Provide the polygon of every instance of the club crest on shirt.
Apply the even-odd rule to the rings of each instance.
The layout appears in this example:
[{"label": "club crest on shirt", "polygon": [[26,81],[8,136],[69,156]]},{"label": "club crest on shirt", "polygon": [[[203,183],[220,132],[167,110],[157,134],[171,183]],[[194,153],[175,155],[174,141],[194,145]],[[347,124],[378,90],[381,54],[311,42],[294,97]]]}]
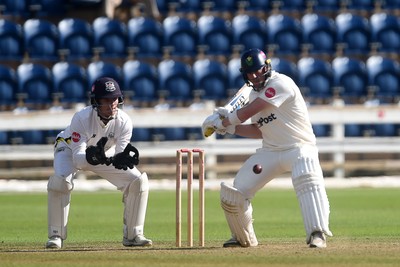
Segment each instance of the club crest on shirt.
[{"label": "club crest on shirt", "polygon": [[72,141],[76,143],[80,141],[81,137],[79,133],[75,132],[73,132],[71,136]]},{"label": "club crest on shirt", "polygon": [[115,83],[111,81],[107,81],[105,84],[105,90],[109,92],[112,92],[116,90],[116,88],[114,84]]},{"label": "club crest on shirt", "polygon": [[268,88],[267,88],[265,92],[265,96],[268,98],[271,98],[275,96],[276,92],[276,90],[274,88],[270,87]]}]

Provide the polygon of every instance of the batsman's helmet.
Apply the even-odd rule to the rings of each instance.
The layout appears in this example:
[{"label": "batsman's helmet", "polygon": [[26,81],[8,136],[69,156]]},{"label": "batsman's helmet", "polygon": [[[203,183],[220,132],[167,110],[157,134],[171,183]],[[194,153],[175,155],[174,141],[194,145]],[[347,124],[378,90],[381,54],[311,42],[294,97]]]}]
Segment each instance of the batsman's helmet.
[{"label": "batsman's helmet", "polygon": [[242,73],[244,81],[250,86],[252,86],[247,77],[247,74],[250,73],[255,72],[264,67],[266,67],[265,69],[265,73],[263,73],[266,79],[270,77],[272,69],[271,65],[271,61],[266,55],[263,51],[262,51],[258,49],[254,48],[246,51],[242,54],[241,59],[241,65],[240,72]]},{"label": "batsman's helmet", "polygon": [[94,107],[98,107],[98,103],[97,99],[108,98],[118,98],[119,105],[123,103],[123,96],[118,83],[113,79],[108,77],[102,77],[97,79],[96,79],[92,85],[91,89],[90,98],[91,105]]}]

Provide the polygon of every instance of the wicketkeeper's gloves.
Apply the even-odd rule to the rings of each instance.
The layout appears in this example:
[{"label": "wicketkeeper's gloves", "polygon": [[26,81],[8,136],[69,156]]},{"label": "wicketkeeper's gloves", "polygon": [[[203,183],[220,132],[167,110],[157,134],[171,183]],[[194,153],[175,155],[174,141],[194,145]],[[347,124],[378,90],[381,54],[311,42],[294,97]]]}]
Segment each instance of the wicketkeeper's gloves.
[{"label": "wicketkeeper's gloves", "polygon": [[113,166],[117,169],[121,169],[126,170],[129,168],[131,169],[135,166],[139,164],[139,151],[134,146],[129,143],[128,144],[124,150],[124,151],[117,154],[115,156],[111,158]]},{"label": "wicketkeeper's gloves", "polygon": [[112,163],[109,158],[107,158],[105,154],[104,147],[107,142],[108,138],[107,137],[103,137],[97,142],[96,146],[90,146],[86,148],[86,159],[89,164],[94,165],[104,164],[108,166]]}]

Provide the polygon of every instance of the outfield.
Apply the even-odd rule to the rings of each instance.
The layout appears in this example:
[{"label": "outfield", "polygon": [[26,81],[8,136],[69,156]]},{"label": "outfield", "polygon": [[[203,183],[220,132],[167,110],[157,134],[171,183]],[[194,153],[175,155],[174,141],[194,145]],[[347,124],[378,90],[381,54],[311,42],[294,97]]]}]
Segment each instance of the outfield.
[{"label": "outfield", "polygon": [[0,193],[0,266],[176,266],[331,266],[400,266],[400,193],[398,188],[386,189],[359,188],[355,189],[327,189],[331,204],[331,229],[335,236],[328,240],[328,249],[310,249],[306,246],[303,227],[297,202],[293,191],[288,189],[267,189],[260,192],[253,201],[255,225],[260,244],[257,248],[243,248],[225,249],[220,246],[230,236],[218,198],[218,191],[206,191],[206,248],[175,248],[175,233],[174,222],[175,216],[174,191],[151,191],[145,229],[146,236],[153,239],[154,246],[150,248],[126,248],[121,245],[122,219],[122,210],[121,195],[117,192],[106,191],[93,193],[73,191],[69,228],[69,236],[62,251],[49,251],[43,248],[47,237],[47,206],[45,193]]}]

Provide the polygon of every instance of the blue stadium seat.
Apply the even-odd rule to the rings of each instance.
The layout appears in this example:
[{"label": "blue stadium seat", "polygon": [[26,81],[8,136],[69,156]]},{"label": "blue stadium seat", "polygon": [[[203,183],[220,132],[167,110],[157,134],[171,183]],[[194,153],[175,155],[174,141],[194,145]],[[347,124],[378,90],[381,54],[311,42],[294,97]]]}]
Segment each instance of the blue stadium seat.
[{"label": "blue stadium seat", "polygon": [[125,62],[122,68],[123,84],[124,92],[125,96],[131,95],[133,101],[136,101],[140,103],[152,103],[158,99],[158,80],[156,67],[147,63],[136,60],[130,60]]},{"label": "blue stadium seat", "polygon": [[184,102],[189,101],[193,99],[193,88],[194,86],[191,66],[183,62],[171,59],[167,59],[160,62],[157,67],[157,71],[159,79],[159,89],[166,93],[166,99],[168,100]]},{"label": "blue stadium seat", "polygon": [[370,29],[368,19],[359,15],[354,14],[350,13],[341,13],[336,16],[335,21],[337,32],[337,43],[343,46],[343,51],[344,55],[349,56],[362,56],[368,54],[370,51]]},{"label": "blue stadium seat", "polygon": [[239,57],[235,58],[232,58],[227,64],[227,70],[228,86],[228,90],[232,90],[232,92],[235,92],[239,89],[244,85],[244,81],[242,73],[240,71],[241,65],[241,61]]},{"label": "blue stadium seat", "polygon": [[117,81],[121,86],[122,84],[122,75],[121,68],[113,63],[101,61],[94,61],[96,62],[92,62],[88,65],[86,70],[89,89],[91,87],[93,83],[97,78],[104,77],[110,77]]},{"label": "blue stadium seat", "polygon": [[368,80],[368,76],[365,64],[363,61],[357,59],[346,57],[336,57],[332,62],[332,66],[334,81],[334,86],[340,89],[340,93],[342,97],[346,103],[358,103],[366,97],[367,93]]},{"label": "blue stadium seat", "polygon": [[376,51],[386,53],[398,53],[400,50],[400,20],[398,16],[392,15],[385,13],[375,13],[370,17],[371,37],[371,42],[379,44]]},{"label": "blue stadium seat", "polygon": [[267,41],[267,37],[265,25],[265,21],[254,16],[250,16],[246,14],[240,14],[235,16],[232,20],[233,41],[233,45],[239,45],[243,46],[243,50],[247,50],[251,48],[256,48],[260,49],[264,51],[266,50]]},{"label": "blue stadium seat", "polygon": [[10,144],[9,139],[9,133],[6,131],[0,131],[0,145],[8,145]]},{"label": "blue stadium seat", "polygon": [[298,83],[298,79],[299,79],[298,75],[298,70],[296,64],[288,60],[282,58],[278,58],[274,57],[275,58],[271,58],[271,63],[272,69],[278,72],[286,75],[293,79],[296,84]]},{"label": "blue stadium seat", "polygon": [[209,15],[204,15],[199,18],[197,22],[198,36],[198,44],[204,46],[205,46],[205,53],[209,55],[220,55],[227,56],[232,53],[232,30],[230,21],[224,19],[220,17]]},{"label": "blue stadium seat", "polygon": [[2,5],[4,5],[5,9],[3,12],[4,15],[13,17],[17,19],[25,19],[29,18],[31,14],[29,1],[23,0],[2,0]]},{"label": "blue stadium seat", "polygon": [[326,61],[316,58],[309,57],[305,57],[298,60],[297,67],[299,75],[299,86],[302,88],[305,95],[311,103],[322,104],[328,103],[332,96],[333,76],[332,68],[330,63]]},{"label": "blue stadium seat", "polygon": [[94,48],[99,51],[99,56],[107,58],[125,58],[127,55],[127,32],[126,25],[121,21],[115,19],[111,19],[107,17],[98,17],[93,21],[92,26],[94,37]]},{"label": "blue stadium seat", "polygon": [[18,144],[33,145],[37,145],[46,144],[45,136],[43,130],[26,130],[24,131],[12,131],[10,132],[10,136],[11,144]]},{"label": "blue stadium seat", "polygon": [[225,1],[217,0],[201,0],[203,6],[203,8],[205,4],[210,4],[209,9],[212,12],[220,12],[235,13],[237,10],[238,9],[237,2],[236,0],[223,0]]},{"label": "blue stadium seat", "polygon": [[170,51],[171,55],[180,57],[184,56],[193,57],[197,54],[197,44],[198,46],[197,33],[196,22],[192,20],[183,17],[175,16],[169,16],[164,19],[162,24],[163,28],[164,36],[164,40],[163,44],[165,47],[169,47],[173,50]]},{"label": "blue stadium seat", "polygon": [[326,16],[320,15],[316,13],[310,13],[303,16],[301,20],[301,24],[303,35],[303,44],[307,45],[309,54],[314,55],[319,55],[323,54],[332,55],[336,52],[336,26],[334,20]]},{"label": "blue stadium seat", "polygon": [[54,91],[62,94],[62,98],[59,100],[63,103],[73,104],[78,103],[87,103],[89,98],[88,96],[89,88],[87,85],[86,74],[85,69],[81,66],[73,63],[65,62],[59,62],[53,65],[52,72]]},{"label": "blue stadium seat", "polygon": [[11,68],[5,65],[0,65],[0,107],[5,107],[6,110],[8,108],[6,107],[11,107],[15,105],[16,101],[17,81],[15,71]]},{"label": "blue stadium seat", "polygon": [[384,9],[386,11],[390,11],[390,12],[394,10],[400,10],[400,1],[398,0],[384,0],[386,1],[382,1],[382,9]]},{"label": "blue stadium seat", "polygon": [[154,134],[161,136],[161,140],[164,141],[173,141],[186,140],[186,132],[185,128],[181,127],[169,127],[165,128],[156,128],[152,130],[154,130],[153,133]]},{"label": "blue stadium seat", "polygon": [[17,61],[18,63],[22,60],[24,52],[24,45],[22,27],[18,24],[10,20],[2,19],[0,17],[0,61]]},{"label": "blue stadium seat", "polygon": [[345,137],[360,137],[364,135],[363,130],[363,126],[359,124],[346,124],[344,125],[345,133]]},{"label": "blue stadium seat", "polygon": [[313,131],[316,137],[327,137],[331,135],[331,126],[328,124],[314,124],[312,125]]},{"label": "blue stadium seat", "polygon": [[136,48],[135,54],[137,58],[153,58],[157,59],[162,56],[163,36],[163,31],[161,23],[151,18],[147,17],[136,17],[130,19],[127,24],[128,46]]},{"label": "blue stadium seat", "polygon": [[133,129],[131,141],[134,142],[147,142],[152,141],[152,129],[150,128],[140,128],[136,127]]},{"label": "blue stadium seat", "polygon": [[293,55],[297,56],[301,52],[302,42],[302,32],[301,25],[299,20],[293,17],[281,14],[273,14],[268,17],[266,21],[266,30],[268,34],[268,44],[274,45],[274,54],[279,56],[286,55]]},{"label": "blue stadium seat", "polygon": [[186,139],[189,140],[202,140],[204,138],[203,136],[201,127],[188,127],[190,128],[186,128]]},{"label": "blue stadium seat", "polygon": [[51,103],[52,99],[53,88],[53,84],[51,70],[45,66],[40,64],[32,63],[23,63],[18,66],[17,71],[18,89],[17,93],[23,95],[24,102],[27,106],[31,106],[35,109],[39,109],[42,108],[42,105]]},{"label": "blue stadium seat", "polygon": [[195,61],[193,65],[193,75],[194,79],[195,89],[203,92],[201,95],[203,99],[220,100],[226,99],[227,95],[228,88],[227,79],[227,72],[225,64],[213,60],[207,59],[200,59]]},{"label": "blue stadium seat", "polygon": [[58,60],[58,45],[59,39],[58,30],[56,25],[46,20],[42,19],[27,19],[23,25],[23,31],[25,43],[25,49],[29,56],[33,60],[39,60],[55,62]]},{"label": "blue stadium seat", "polygon": [[61,20],[58,24],[59,38],[59,48],[65,50],[66,59],[69,60],[92,59],[93,55],[93,31],[91,26],[88,22],[81,19],[73,18],[66,18]]},{"label": "blue stadium seat", "polygon": [[366,62],[366,66],[368,74],[369,85],[376,87],[375,96],[377,98],[383,103],[392,103],[399,100],[400,96],[400,64],[396,61],[392,59],[376,55],[368,58]]}]

